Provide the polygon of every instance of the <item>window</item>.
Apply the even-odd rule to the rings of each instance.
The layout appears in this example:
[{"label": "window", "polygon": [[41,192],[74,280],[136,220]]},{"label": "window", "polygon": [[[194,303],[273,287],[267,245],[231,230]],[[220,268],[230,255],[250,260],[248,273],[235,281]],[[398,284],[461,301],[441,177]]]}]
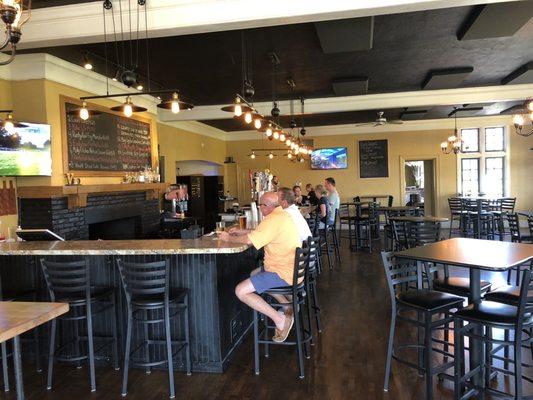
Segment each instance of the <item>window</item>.
[{"label": "window", "polygon": [[461,129],[461,137],[463,141],[462,144],[462,152],[479,152],[479,129]]},{"label": "window", "polygon": [[462,129],[461,133],[463,141],[463,152],[459,154],[458,161],[459,176],[458,179],[458,191],[465,195],[474,195],[485,194],[491,197],[501,197],[505,196],[508,189],[507,184],[509,171],[506,167],[507,158],[506,147],[506,132],[504,127],[487,127],[482,129],[474,128]]},{"label": "window", "polygon": [[504,157],[487,157],[485,160],[485,173],[486,179],[485,190],[487,195],[497,197],[503,197],[504,189]]},{"label": "window", "polygon": [[479,158],[464,158],[461,160],[462,182],[462,193],[466,195],[476,195],[479,191]]},{"label": "window", "polygon": [[503,127],[494,127],[490,128],[485,128],[485,151],[505,151],[504,135],[504,131]]}]

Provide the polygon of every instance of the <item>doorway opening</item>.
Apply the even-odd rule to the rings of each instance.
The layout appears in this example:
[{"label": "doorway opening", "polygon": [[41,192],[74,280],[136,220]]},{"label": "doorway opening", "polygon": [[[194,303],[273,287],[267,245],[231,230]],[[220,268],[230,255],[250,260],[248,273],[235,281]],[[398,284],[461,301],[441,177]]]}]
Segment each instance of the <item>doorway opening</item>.
[{"label": "doorway opening", "polygon": [[404,193],[404,204],[409,205],[417,205],[424,210],[424,215],[435,215],[436,209],[435,202],[436,192],[435,183],[436,185],[435,174],[435,160],[432,159],[428,160],[410,160],[404,162],[405,184]]}]

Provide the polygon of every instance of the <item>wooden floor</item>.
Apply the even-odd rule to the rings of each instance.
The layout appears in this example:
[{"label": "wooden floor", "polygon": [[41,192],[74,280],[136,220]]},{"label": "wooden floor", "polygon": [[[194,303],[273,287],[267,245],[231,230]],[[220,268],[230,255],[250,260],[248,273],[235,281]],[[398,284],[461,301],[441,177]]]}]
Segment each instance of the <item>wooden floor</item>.
[{"label": "wooden floor", "polygon": [[[416,372],[405,366],[393,363],[389,393],[382,392],[387,337],[390,317],[390,302],[378,249],[372,254],[362,252],[349,253],[345,245],[342,254],[342,265],[336,265],[332,272],[326,270],[319,278],[319,293],[323,314],[323,331],[312,350],[311,360],[306,360],[306,377],[302,380],[298,379],[296,353],[292,347],[280,346],[272,348],[270,359],[261,358],[261,374],[257,377],[253,372],[253,343],[250,335],[238,350],[225,374],[195,373],[191,376],[175,372],[176,399],[277,399],[281,400],[300,399],[373,399],[424,399],[423,379],[419,378]],[[45,389],[46,372],[38,374],[32,364],[26,364],[24,372],[26,394],[28,399],[120,399],[121,371],[115,371],[110,367],[97,367],[97,392],[92,394],[89,390],[87,367],[79,368],[63,365],[57,366],[54,375],[54,388],[50,392]],[[148,375],[139,370],[132,370],[130,374],[128,399],[135,400],[168,399],[167,373],[163,371],[155,371]],[[450,382],[439,383],[435,380],[435,399],[452,399],[452,387]],[[15,399],[14,386],[10,395],[0,394],[0,399]],[[413,328],[402,326],[400,331],[404,337]]]}]

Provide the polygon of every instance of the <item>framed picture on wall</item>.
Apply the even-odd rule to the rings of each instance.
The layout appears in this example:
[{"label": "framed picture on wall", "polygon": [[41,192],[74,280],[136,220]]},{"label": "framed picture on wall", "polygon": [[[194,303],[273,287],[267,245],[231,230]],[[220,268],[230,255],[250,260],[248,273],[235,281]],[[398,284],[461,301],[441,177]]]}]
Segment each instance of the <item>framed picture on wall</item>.
[{"label": "framed picture on wall", "polygon": [[388,140],[385,139],[381,140],[363,140],[358,142],[359,146],[359,162],[360,178],[384,178],[389,176],[388,171]]}]

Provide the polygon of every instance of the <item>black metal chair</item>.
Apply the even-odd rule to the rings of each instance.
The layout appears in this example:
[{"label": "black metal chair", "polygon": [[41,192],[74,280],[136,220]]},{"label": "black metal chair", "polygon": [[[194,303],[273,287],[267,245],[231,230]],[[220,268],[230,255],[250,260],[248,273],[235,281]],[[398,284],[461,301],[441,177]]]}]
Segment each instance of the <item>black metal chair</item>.
[{"label": "black metal chair", "polygon": [[527,219],[530,235],[533,239],[533,216],[529,216]]},{"label": "black metal chair", "polygon": [[[522,346],[531,346],[532,339],[530,334],[533,323],[533,297],[529,296],[529,292],[533,290],[533,286],[531,282],[531,271],[527,269],[522,272],[522,280],[517,305],[511,305],[485,300],[478,304],[472,304],[454,313],[454,343],[455,349],[454,388],[454,399],[465,399],[477,394],[485,393],[500,397],[519,399],[533,397],[524,395],[522,382],[524,379],[533,384],[532,379],[523,375],[522,371],[523,367],[533,367],[522,362]],[[470,382],[470,378],[476,375],[482,375],[487,383],[493,371],[497,371],[514,377],[514,383],[515,393],[512,395],[486,385],[479,387]],[[464,359],[464,337],[480,339],[486,348],[485,357],[479,364],[465,374]],[[492,349],[494,345],[503,346],[512,348],[514,355],[513,359],[497,356]],[[495,328],[514,332],[512,341],[507,337],[502,340],[493,338],[492,332]],[[513,370],[497,367],[491,362],[496,359],[513,365]],[[473,328],[483,327],[480,333],[472,332]]]},{"label": "black metal chair", "polygon": [[[264,321],[263,331],[261,333],[259,329],[260,313],[255,310],[253,312],[254,337],[254,352],[255,374],[259,375],[260,371],[259,348],[260,343],[264,345],[265,353],[265,357],[269,358],[269,345],[291,345],[296,346],[298,358],[299,378],[303,379],[305,377],[304,364],[304,356],[309,359],[309,350],[308,345],[311,340],[311,323],[307,319],[307,327],[304,326],[304,310],[307,296],[305,279],[309,262],[309,249],[296,248],[293,281],[291,286],[270,289],[262,294],[263,298],[274,308],[281,310],[292,307],[293,311],[296,336],[295,341],[286,341],[281,343],[275,342],[268,337],[275,330],[275,325],[270,325],[266,317],[262,318]],[[271,295],[277,295],[292,296],[292,301],[288,303],[279,303]]]},{"label": "black metal chair", "polygon": [[341,263],[340,244],[339,237],[339,233],[337,229],[337,225],[338,226],[340,231],[340,226],[339,209],[335,209],[334,212],[334,218],[333,223],[332,225],[328,225],[328,230],[330,231],[332,238],[335,255],[338,262]]},{"label": "black metal chair", "polygon": [[[122,389],[122,397],[127,394],[129,363],[146,368],[148,373],[152,367],[166,364],[168,372],[170,399],[175,397],[173,357],[185,348],[185,364],[187,375],[191,375],[191,367],[188,298],[188,290],[181,288],[170,288],[170,281],[169,260],[141,263],[126,262],[117,258],[117,264],[126,298],[127,314],[127,327]],[[177,318],[183,313],[184,327],[184,338],[180,340],[172,340],[170,322],[172,318]],[[132,342],[133,326],[137,323],[144,327],[144,337],[140,344],[132,350]],[[164,340],[150,337],[148,327],[164,323]],[[153,345],[166,346],[163,359],[152,360],[149,348]],[[131,356],[144,348],[144,360],[132,360]],[[173,353],[172,346],[173,345],[178,348]],[[177,310],[171,315],[171,309]]]},{"label": "black metal chair", "polygon": [[355,219],[356,233],[356,249],[366,248],[370,252],[372,252],[372,242],[374,238],[374,232],[377,231],[379,224],[376,208],[379,204],[371,202],[365,210],[362,209],[361,205],[356,205],[356,215]]},{"label": "black metal chair", "polygon": [[[328,266],[331,271],[333,267],[331,252],[333,251],[332,247],[333,243],[331,243],[329,234],[330,230],[324,222],[321,222],[322,217],[318,211],[315,215],[315,226],[316,234],[312,234],[319,237],[320,253],[322,256],[326,254]],[[326,213],[325,221],[329,221],[329,209]],[[324,224],[322,228],[319,225]],[[311,232],[313,233],[313,229]]]},{"label": "black metal chair", "polygon": [[512,242],[521,243],[533,243],[533,236],[525,235],[521,235],[520,228],[519,217],[517,213],[506,213],[509,228],[510,236]]},{"label": "black metal chair", "polygon": [[[463,210],[461,198],[448,198],[448,202],[450,210],[450,224],[449,239],[454,232],[460,234],[463,232],[463,225],[465,221],[466,212],[467,211]],[[455,221],[459,222],[459,226],[456,228],[453,227],[454,220]]]},{"label": "black metal chair", "polygon": [[[356,206],[352,203],[341,203],[339,207],[338,213],[339,219],[339,232],[338,236],[339,240],[344,238],[349,240],[349,246],[350,250],[352,249],[354,236],[353,235],[353,231],[355,223],[355,213],[350,211]],[[347,233],[344,229],[344,235],[342,228],[347,226]]]},{"label": "black metal chair", "polygon": [[[112,345],[114,367],[118,370],[119,366],[118,354],[116,304],[116,294],[113,288],[91,286],[90,267],[87,260],[57,262],[46,260],[42,258],[40,262],[51,302],[64,302],[69,304],[69,312],[51,321],[50,343],[48,365],[47,387],[49,391],[52,387],[52,381],[54,360],[69,362],[74,362],[79,366],[81,361],[88,360],[91,392],[96,391],[95,366],[95,354],[99,349]],[[109,310],[112,320],[112,336],[94,336],[93,319],[96,315]],[[74,339],[56,348],[57,322],[73,322]],[[80,341],[87,341],[87,355],[82,354]],[[74,344],[74,354],[64,352],[70,344]],[[103,342],[100,348],[95,350],[94,344],[95,340],[102,340]],[[87,335],[82,335],[80,331],[86,321]]]},{"label": "black metal chair", "polygon": [[[320,260],[319,249],[319,237],[309,237],[302,246],[308,250],[308,262],[306,278],[307,303],[308,307],[307,309],[308,313],[308,321],[311,321],[311,309],[313,312],[313,316],[315,320],[318,333],[322,333],[322,328],[320,314],[321,311],[318,299],[317,288],[317,280]],[[313,338],[311,335],[311,344],[313,344]]]},{"label": "black metal chair", "polygon": [[[432,358],[434,351],[452,358],[454,357],[444,349],[434,348],[434,343],[448,346],[444,341],[433,337],[432,333],[436,330],[445,329],[452,319],[449,314],[452,310],[461,308],[463,301],[461,297],[428,289],[422,289],[422,277],[419,273],[417,263],[405,262],[399,262],[395,260],[392,252],[381,252],[391,300],[391,323],[390,327],[384,385],[384,391],[388,391],[392,359],[411,367],[417,369],[420,374],[425,374],[426,390],[426,399],[433,399],[433,376],[442,372],[453,366],[453,362],[446,361],[437,367],[433,365]],[[402,344],[395,346],[394,342],[397,319],[417,326],[418,332],[418,344]],[[418,363],[416,364],[396,355],[395,350],[410,349],[418,349]],[[403,314],[405,312],[416,312],[417,318],[413,319]]]}]

